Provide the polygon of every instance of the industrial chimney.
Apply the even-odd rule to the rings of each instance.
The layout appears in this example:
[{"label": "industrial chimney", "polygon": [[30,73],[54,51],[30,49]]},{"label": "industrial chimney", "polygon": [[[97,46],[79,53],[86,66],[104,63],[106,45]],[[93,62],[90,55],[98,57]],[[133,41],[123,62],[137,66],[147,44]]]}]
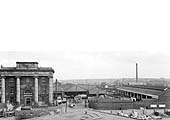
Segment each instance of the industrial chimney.
[{"label": "industrial chimney", "polygon": [[136,82],[138,82],[138,63],[136,63]]}]

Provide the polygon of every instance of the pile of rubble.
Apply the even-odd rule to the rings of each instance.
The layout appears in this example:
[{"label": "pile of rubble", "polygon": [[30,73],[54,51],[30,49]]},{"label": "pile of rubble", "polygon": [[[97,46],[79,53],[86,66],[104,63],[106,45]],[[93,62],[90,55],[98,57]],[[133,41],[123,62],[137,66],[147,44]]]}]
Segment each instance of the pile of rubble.
[{"label": "pile of rubble", "polygon": [[31,118],[44,116],[48,115],[52,115],[57,114],[60,112],[57,108],[57,110],[53,110],[41,109],[32,109],[34,110],[30,110],[16,111],[15,115],[16,119],[16,120],[25,119]]}]

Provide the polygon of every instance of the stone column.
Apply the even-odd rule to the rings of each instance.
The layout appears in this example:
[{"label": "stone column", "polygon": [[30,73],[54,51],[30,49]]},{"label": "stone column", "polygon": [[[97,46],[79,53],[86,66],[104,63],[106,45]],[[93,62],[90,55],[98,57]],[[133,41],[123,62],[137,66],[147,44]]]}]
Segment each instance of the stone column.
[{"label": "stone column", "polygon": [[127,93],[128,97],[130,97],[130,92]]},{"label": "stone column", "polygon": [[38,103],[38,77],[35,77],[35,85],[34,83],[35,87],[35,102]]},{"label": "stone column", "polygon": [[146,94],[146,99],[148,99],[148,96]]},{"label": "stone column", "polygon": [[142,100],[142,96],[143,95],[139,94],[139,100]]},{"label": "stone column", "polygon": [[5,103],[5,78],[4,77],[0,78],[2,79],[2,85],[1,83],[2,87],[1,85],[2,92],[1,101],[3,103]]},{"label": "stone column", "polygon": [[20,105],[20,79],[21,78],[17,77],[17,82],[16,80],[17,88],[17,101]]},{"label": "stone column", "polygon": [[53,101],[53,78],[51,77],[49,77],[49,103],[51,103],[52,105]]}]

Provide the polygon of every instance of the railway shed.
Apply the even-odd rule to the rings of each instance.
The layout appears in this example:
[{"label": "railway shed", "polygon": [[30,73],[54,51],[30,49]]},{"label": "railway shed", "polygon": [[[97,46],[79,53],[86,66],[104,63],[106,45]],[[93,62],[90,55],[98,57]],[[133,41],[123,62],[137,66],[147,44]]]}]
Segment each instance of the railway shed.
[{"label": "railway shed", "polygon": [[121,94],[128,97],[133,97],[137,99],[137,100],[150,99],[158,99],[160,94],[163,92],[159,90],[147,89],[139,88],[131,87],[119,86],[121,87],[117,87],[117,93],[120,94]]}]

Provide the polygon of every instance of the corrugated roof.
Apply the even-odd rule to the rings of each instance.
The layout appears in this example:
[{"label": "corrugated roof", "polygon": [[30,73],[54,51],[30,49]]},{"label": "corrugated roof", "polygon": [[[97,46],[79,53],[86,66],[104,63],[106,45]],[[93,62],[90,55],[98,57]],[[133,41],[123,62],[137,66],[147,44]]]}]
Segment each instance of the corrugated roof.
[{"label": "corrugated roof", "polygon": [[54,85],[54,92],[64,92],[64,88],[63,90],[62,86],[59,86],[55,87]]},{"label": "corrugated roof", "polygon": [[164,89],[168,87],[160,85],[153,85],[148,84],[144,85],[124,85],[122,86],[128,87],[132,87],[144,89],[148,89],[155,90],[164,91]]},{"label": "corrugated roof", "polygon": [[64,84],[63,83],[62,87],[64,90],[69,88],[73,86],[74,86],[74,84],[68,83]]},{"label": "corrugated roof", "polygon": [[78,86],[84,89],[88,90],[92,89],[96,87],[96,85],[83,84],[78,84]]},{"label": "corrugated roof", "polygon": [[98,94],[96,93],[101,94],[105,94],[106,93],[105,90],[101,90],[100,88],[95,87],[89,90],[89,94]]},{"label": "corrugated roof", "polygon": [[98,94],[96,93],[101,94],[105,94],[105,90],[102,90],[95,85],[81,84],[78,85],[78,86],[89,91],[89,94]]},{"label": "corrugated roof", "polygon": [[84,92],[88,90],[82,88],[77,85],[71,85],[70,87],[66,87],[64,88],[64,92],[77,92],[75,91],[82,92],[83,91]]},{"label": "corrugated roof", "polygon": [[162,92],[157,90],[145,89],[138,88],[128,87],[121,86],[121,87],[116,88],[119,90],[123,90],[124,91],[136,93],[141,94],[152,96],[159,96]]},{"label": "corrugated roof", "polygon": [[165,89],[159,96],[160,96],[160,97],[165,95],[170,96],[170,88]]},{"label": "corrugated roof", "polygon": [[69,92],[84,91],[89,91],[89,94],[95,94],[99,93],[100,94],[104,94],[105,92],[105,90],[102,90],[96,87],[98,86],[95,85],[81,84],[76,85],[74,84],[67,84],[63,85],[64,92]]}]

